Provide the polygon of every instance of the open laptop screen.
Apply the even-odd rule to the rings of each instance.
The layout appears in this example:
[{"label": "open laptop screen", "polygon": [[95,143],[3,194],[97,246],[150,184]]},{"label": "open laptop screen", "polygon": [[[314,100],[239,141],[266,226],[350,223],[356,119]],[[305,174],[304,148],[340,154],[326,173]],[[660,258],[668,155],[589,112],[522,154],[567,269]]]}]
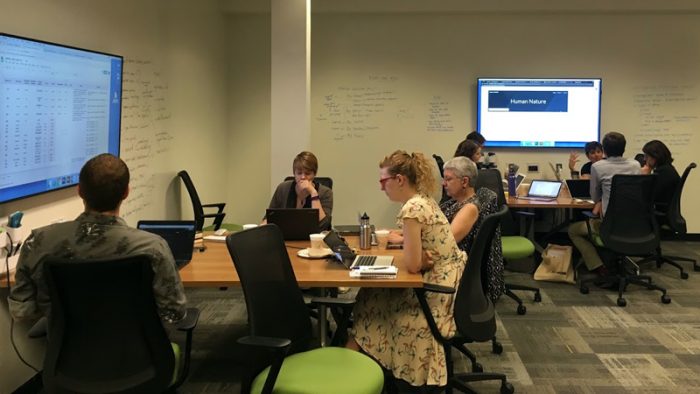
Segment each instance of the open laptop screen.
[{"label": "open laptop screen", "polygon": [[137,223],[137,228],[149,232],[159,235],[166,241],[172,253],[178,268],[180,268],[189,262],[192,258],[195,233],[195,221],[157,220],[144,220]]},{"label": "open laptop screen", "polygon": [[277,225],[282,232],[284,240],[308,240],[310,234],[319,232],[319,210],[314,208],[269,208],[266,212],[266,218],[267,222]]},{"label": "open laptop screen", "polygon": [[533,197],[538,197],[555,198],[558,196],[561,186],[561,182],[557,181],[537,180],[533,180],[529,189],[528,196]]}]

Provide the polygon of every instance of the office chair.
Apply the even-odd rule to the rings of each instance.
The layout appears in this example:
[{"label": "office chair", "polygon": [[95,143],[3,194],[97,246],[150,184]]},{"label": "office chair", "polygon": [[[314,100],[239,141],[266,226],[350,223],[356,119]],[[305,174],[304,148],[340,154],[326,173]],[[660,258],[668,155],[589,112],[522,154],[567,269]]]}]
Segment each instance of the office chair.
[{"label": "office chair", "polygon": [[178,330],[187,332],[184,355],[178,345],[170,343],[160,319],[153,294],[153,272],[149,255],[140,255],[130,257],[106,260],[84,260],[48,259],[43,267],[51,301],[51,308],[47,336],[48,340],[42,375],[46,393],[151,393],[172,392],[183,383],[188,374],[193,331],[198,321],[199,311],[194,308],[188,309],[186,318],[177,326]]},{"label": "office chair", "polygon": [[[488,295],[482,277],[482,271],[488,263],[490,246],[493,240],[500,221],[508,212],[508,208],[504,205],[497,213],[487,216],[483,221],[470,250],[466,267],[462,275],[458,289],[428,283],[424,283],[424,287],[414,289],[433,336],[444,347],[448,377],[448,382],[445,392],[451,394],[453,388],[469,393],[475,392],[466,383],[487,380],[501,380],[500,392],[505,394],[514,392],[514,388],[507,380],[506,375],[499,373],[484,373],[481,365],[477,363],[473,354],[466,348],[465,343],[493,341],[494,353],[502,353],[502,346],[494,340],[496,332],[495,307]],[[427,292],[447,294],[454,294],[454,318],[457,329],[456,335],[449,339],[443,337],[434,319],[426,297]],[[455,374],[451,352],[453,346],[472,361],[472,373]]]},{"label": "office chair", "polygon": [[[651,290],[662,291],[661,302],[665,304],[670,303],[671,299],[666,293],[666,289],[652,283],[651,277],[632,272],[625,266],[630,257],[641,257],[654,256],[660,244],[659,230],[653,208],[653,191],[656,177],[644,175],[614,175],[612,181],[611,191],[607,209],[600,226],[599,235],[592,232],[590,220],[587,221],[591,241],[602,256],[608,256],[607,260],[613,259],[615,263],[616,273],[602,278],[592,278],[581,281],[580,292],[586,295],[589,291],[587,284],[606,285],[618,284],[618,294],[617,305],[623,307],[627,304],[622,295],[630,283],[639,285]],[[589,212],[585,212],[590,219],[594,216]]]},{"label": "office chair", "polygon": [[[328,177],[315,177],[314,180],[320,184],[325,186],[332,190],[333,187],[333,182],[332,178]],[[296,178],[293,176],[289,176],[284,179],[284,181],[294,180]]]},{"label": "office chair", "polygon": [[436,162],[441,178],[444,177],[444,161],[441,156],[437,155],[438,154],[434,154],[432,155]]},{"label": "office chair", "polygon": [[[505,262],[529,257],[534,255],[535,249],[533,242],[526,237],[520,236],[518,226],[513,219],[512,214],[508,213],[501,218],[501,237],[503,258]],[[483,169],[479,171],[476,188],[485,187],[493,191],[497,195],[499,208],[507,206],[502,182],[501,173],[496,169]],[[525,315],[527,310],[523,303],[522,299],[515,294],[512,290],[527,291],[534,292],[534,302],[541,302],[541,296],[540,289],[535,287],[506,283],[505,286],[505,294],[518,303],[517,312],[520,315]],[[527,218],[527,225],[532,225],[532,219],[534,214],[530,212],[517,211],[516,214],[520,215]]]},{"label": "office chair", "polygon": [[[196,225],[196,231],[202,231],[205,219],[209,218],[213,218],[213,230],[218,230],[222,225],[225,214],[223,211],[225,203],[202,204],[197,192],[191,179],[186,170],[182,170],[177,174],[182,180],[190,197],[193,207],[194,217]],[[205,213],[203,208],[216,208],[219,210],[215,213]]]},{"label": "office chair", "polygon": [[[280,230],[275,224],[269,224],[232,234],[227,237],[226,243],[242,285],[248,313],[251,335],[239,339],[239,343],[271,351],[272,365],[264,369],[250,382],[245,380],[244,387],[250,386],[251,393],[284,392],[306,393],[381,393],[384,381],[382,369],[375,361],[359,352],[337,347],[327,347],[310,350],[312,339],[312,329],[308,310],[296,280]],[[315,298],[312,302],[330,306],[342,306],[350,310],[355,300],[331,298]]]},{"label": "office chair", "polygon": [[[660,224],[660,230],[669,233],[673,236],[684,236],[687,232],[686,222],[681,213],[681,198],[684,185],[691,170],[697,167],[696,163],[690,163],[684,171],[668,206],[661,206],[656,202],[655,208],[665,208],[660,212],[656,211],[657,219]],[[687,279],[688,275],[677,261],[693,262],[693,270],[697,272],[700,271],[700,267],[695,259],[684,257],[663,255],[660,245],[654,258],[649,258],[645,260],[655,260],[658,268],[665,262],[679,269],[681,279]]]}]

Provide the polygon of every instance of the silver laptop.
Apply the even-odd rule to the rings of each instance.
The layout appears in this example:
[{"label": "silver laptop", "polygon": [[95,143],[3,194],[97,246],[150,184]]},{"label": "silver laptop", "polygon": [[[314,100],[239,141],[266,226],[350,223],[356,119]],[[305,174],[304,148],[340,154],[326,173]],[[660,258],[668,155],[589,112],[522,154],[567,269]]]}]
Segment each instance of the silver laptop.
[{"label": "silver laptop", "polygon": [[533,180],[528,191],[528,196],[519,196],[516,198],[520,199],[542,201],[552,201],[556,200],[560,190],[562,183],[558,181],[542,180]]},{"label": "silver laptop", "polygon": [[389,266],[393,265],[393,256],[359,255],[353,252],[347,243],[334,231],[331,231],[325,236],[324,241],[329,248],[333,251],[335,257],[348,269],[354,269],[363,266]]}]

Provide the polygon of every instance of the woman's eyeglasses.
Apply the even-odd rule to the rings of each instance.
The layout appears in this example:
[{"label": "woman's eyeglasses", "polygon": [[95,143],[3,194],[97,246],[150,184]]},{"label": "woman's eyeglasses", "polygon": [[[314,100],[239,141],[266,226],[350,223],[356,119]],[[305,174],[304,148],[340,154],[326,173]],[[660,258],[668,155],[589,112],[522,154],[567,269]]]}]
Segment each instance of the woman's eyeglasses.
[{"label": "woman's eyeglasses", "polygon": [[380,179],[379,182],[382,187],[385,187],[385,185],[387,181],[396,177],[396,175],[395,175]]}]

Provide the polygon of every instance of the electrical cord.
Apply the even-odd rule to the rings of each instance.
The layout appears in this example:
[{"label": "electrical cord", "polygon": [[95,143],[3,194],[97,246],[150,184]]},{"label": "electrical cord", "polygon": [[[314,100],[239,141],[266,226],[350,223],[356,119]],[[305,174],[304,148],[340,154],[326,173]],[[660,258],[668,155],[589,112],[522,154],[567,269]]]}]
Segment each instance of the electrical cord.
[{"label": "electrical cord", "polygon": [[[11,291],[11,286],[9,264],[9,258],[15,254],[19,249],[22,243],[19,243],[15,246],[10,235],[7,233],[8,242],[9,246],[6,245],[4,248],[6,252],[5,261],[6,276],[8,293]],[[10,341],[13,348],[17,356],[21,362],[31,369],[36,373],[39,373],[39,370],[28,362],[21,354],[14,340],[14,319],[10,316]],[[8,305],[8,314],[9,312],[9,303]]]}]

